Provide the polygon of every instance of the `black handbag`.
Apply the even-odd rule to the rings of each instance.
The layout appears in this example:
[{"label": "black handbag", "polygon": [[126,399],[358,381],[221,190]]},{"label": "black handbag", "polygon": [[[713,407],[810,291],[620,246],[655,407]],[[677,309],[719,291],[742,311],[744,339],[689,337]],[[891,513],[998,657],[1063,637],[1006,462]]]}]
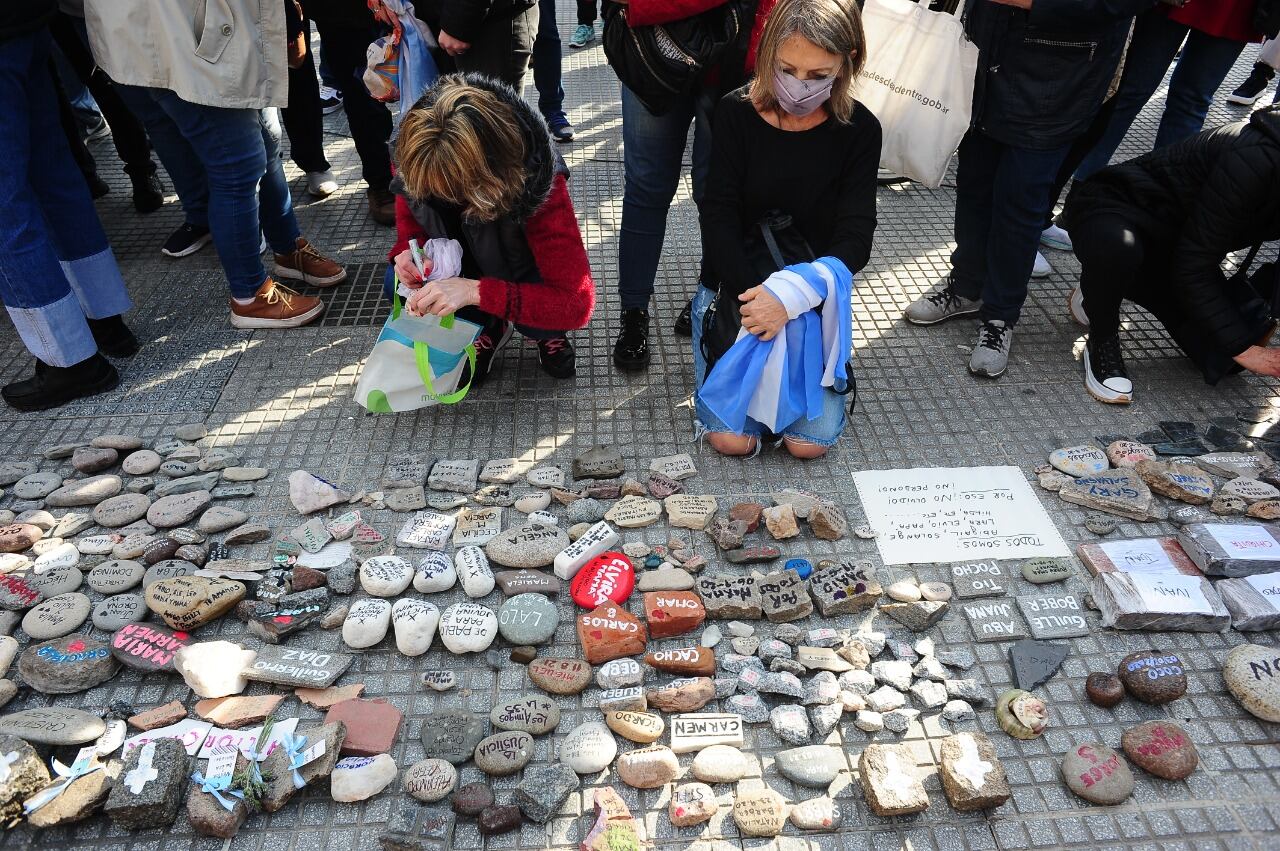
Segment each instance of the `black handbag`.
[{"label": "black handbag", "polygon": [[627,19],[628,11],[626,4],[606,2],[602,11],[604,22],[602,43],[606,57],[618,77],[653,115],[662,115],[669,111],[678,98],[693,91],[707,69],[740,53],[739,67],[745,62],[746,46],[750,33],[755,0],[729,0],[721,5],[700,14],[661,25],[630,26]]},{"label": "black handbag", "polygon": [[[745,255],[757,280],[763,281],[775,272],[793,264],[815,261],[815,254],[789,215],[779,210],[770,210],[747,233],[744,240]],[[736,342],[741,326],[741,305],[737,298],[724,293],[724,286],[722,281],[721,286],[703,317],[701,347],[706,363],[705,375],[709,375],[716,362]],[[856,401],[856,383],[851,360],[847,366],[848,384],[845,390],[835,392],[851,396],[849,408],[851,412]]]}]

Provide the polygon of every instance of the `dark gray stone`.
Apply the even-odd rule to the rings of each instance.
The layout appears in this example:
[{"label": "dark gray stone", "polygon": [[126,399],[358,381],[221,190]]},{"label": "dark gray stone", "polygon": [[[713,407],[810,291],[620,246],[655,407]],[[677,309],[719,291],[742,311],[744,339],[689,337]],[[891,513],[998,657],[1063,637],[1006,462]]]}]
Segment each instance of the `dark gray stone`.
[{"label": "dark gray stone", "polygon": [[483,716],[456,709],[449,709],[432,713],[423,721],[420,736],[427,758],[441,758],[454,765],[459,765],[471,759],[477,745],[487,735],[488,727],[487,719]]},{"label": "dark gray stone", "polygon": [[[1070,649],[1067,645],[1027,639],[1014,643],[1009,649],[1009,658],[1017,687],[1028,691],[1047,681],[1055,674],[1068,654]],[[951,696],[973,701],[970,696],[958,693]],[[948,687],[949,694],[952,688]]]},{"label": "dark gray stone", "polygon": [[[541,765],[527,769],[514,794],[514,802],[528,819],[544,825],[558,810],[571,793],[579,788],[580,783],[577,773],[562,763]],[[578,465],[575,460],[575,472]]]},{"label": "dark gray stone", "polygon": [[129,830],[165,827],[172,824],[176,818],[181,801],[183,788],[188,779],[188,757],[181,742],[176,739],[158,739],[133,749],[125,761],[121,775],[113,786],[104,808],[106,815],[117,825]]},{"label": "dark gray stone", "polygon": [[447,806],[424,806],[413,800],[397,802],[388,823],[387,830],[379,836],[379,843],[384,851],[447,851],[451,849],[456,817]]}]

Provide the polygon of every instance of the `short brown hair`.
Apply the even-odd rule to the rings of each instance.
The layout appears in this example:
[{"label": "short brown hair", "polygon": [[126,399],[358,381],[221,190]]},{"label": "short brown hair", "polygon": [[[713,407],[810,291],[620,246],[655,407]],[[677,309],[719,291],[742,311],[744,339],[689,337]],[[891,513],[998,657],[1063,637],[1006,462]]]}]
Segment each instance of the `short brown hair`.
[{"label": "short brown hair", "polygon": [[756,60],[756,73],[750,87],[749,97],[759,111],[773,111],[780,108],[774,89],[774,71],[777,66],[777,54],[781,45],[793,36],[799,36],[823,50],[841,56],[842,60],[828,105],[832,116],[841,123],[848,123],[855,104],[853,86],[866,61],[866,41],[859,10],[854,0],[780,0],[770,12],[759,41]]},{"label": "short brown hair", "polygon": [[493,221],[509,211],[524,190],[526,146],[514,108],[492,91],[468,83],[460,74],[442,77],[402,119],[395,147],[398,172],[410,197],[425,199],[433,198],[461,206],[464,217],[476,221]]}]

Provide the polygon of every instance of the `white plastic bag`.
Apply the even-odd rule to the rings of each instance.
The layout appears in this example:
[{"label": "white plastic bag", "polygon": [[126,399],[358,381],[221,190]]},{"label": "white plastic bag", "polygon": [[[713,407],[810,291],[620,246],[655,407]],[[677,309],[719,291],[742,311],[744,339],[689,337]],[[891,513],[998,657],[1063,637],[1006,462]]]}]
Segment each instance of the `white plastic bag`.
[{"label": "white plastic bag", "polygon": [[[476,354],[474,340],[482,329],[479,325],[451,315],[444,317],[412,317],[403,312],[398,291],[393,296],[393,309],[361,371],[355,392],[356,401],[372,413],[396,413],[442,404],[455,404],[467,396],[474,373]],[[468,375],[466,383],[462,383],[463,374]]]},{"label": "white plastic bag", "polygon": [[856,97],[879,119],[884,134],[880,166],[934,188],[940,187],[948,164],[970,124],[979,50],[966,37],[961,19],[955,14],[929,11],[926,0],[866,0],[862,15],[867,45],[867,62],[857,84]]}]

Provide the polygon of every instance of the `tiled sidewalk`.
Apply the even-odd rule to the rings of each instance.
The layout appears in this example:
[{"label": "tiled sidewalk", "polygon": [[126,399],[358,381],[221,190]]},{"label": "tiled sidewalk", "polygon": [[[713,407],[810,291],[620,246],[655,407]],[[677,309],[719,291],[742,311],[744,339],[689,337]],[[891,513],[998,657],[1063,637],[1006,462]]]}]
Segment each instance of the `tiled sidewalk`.
[{"label": "tiled sidewalk", "polygon": [[[690,451],[701,470],[690,489],[736,500],[793,485],[825,494],[861,518],[851,472],[868,468],[1042,463],[1049,450],[1106,435],[1141,433],[1162,420],[1207,421],[1280,404],[1274,382],[1236,377],[1213,389],[1203,384],[1149,317],[1131,313],[1125,344],[1139,400],[1127,409],[1101,406],[1084,392],[1075,351],[1081,338],[1065,307],[1079,268],[1071,255],[1049,251],[1055,275],[1034,283],[1006,376],[995,382],[973,380],[964,369],[975,329],[965,322],[927,330],[903,325],[899,311],[947,270],[954,184],[932,192],[909,183],[882,187],[876,250],[854,293],[858,405],[842,443],[823,461],[802,464],[774,451],[750,461],[723,459],[692,442],[690,346],[668,328],[695,283],[700,242],[686,175],[672,212],[658,286],[654,365],[643,375],[620,375],[609,359],[617,319],[616,254],[623,177],[617,84],[598,45],[566,56],[565,89],[578,140],[563,148],[573,170],[571,188],[596,277],[599,298],[593,325],[574,337],[580,351],[577,379],[559,383],[540,373],[532,344],[513,345],[502,357],[493,380],[459,407],[397,416],[369,417],[351,398],[355,379],[386,312],[380,300],[382,265],[393,234],[368,220],[354,151],[341,113],[327,118],[327,149],[343,190],[325,201],[311,201],[293,164],[288,167],[304,233],[349,264],[352,281],[333,294],[325,321],[292,333],[242,332],[228,326],[224,282],[211,248],[177,262],[161,256],[158,245],[182,217],[175,201],[146,218],[132,212],[126,181],[108,144],[94,149],[114,191],[98,205],[138,306],[128,319],[146,345],[123,368],[119,390],[40,417],[0,409],[0,444],[8,457],[34,457],[39,447],[119,431],[154,440],[181,423],[204,421],[216,445],[275,471],[243,508],[275,529],[296,522],[287,497],[287,473],[302,467],[355,489],[376,487],[389,455],[408,451],[431,457],[521,458],[562,464],[594,443],[617,445],[635,475],[655,456]],[[1022,743],[999,733],[989,709],[964,727],[992,732],[1015,796],[990,814],[962,815],[949,808],[935,777],[929,783],[933,806],[921,816],[886,820],[870,814],[856,785],[840,794],[845,826],[835,835],[801,836],[791,826],[775,841],[741,839],[725,807],[708,828],[675,830],[665,814],[669,791],[619,789],[657,844],[670,849],[956,849],[1082,847],[1259,849],[1280,847],[1280,728],[1247,717],[1225,693],[1217,665],[1241,634],[1122,634],[1103,630],[1071,641],[1072,652],[1060,674],[1041,690],[1052,706],[1049,733]],[[1162,782],[1140,772],[1135,797],[1119,808],[1086,807],[1058,781],[1058,757],[1072,742],[1100,738],[1115,745],[1124,726],[1169,712],[1129,702],[1111,712],[1084,701],[1083,677],[1147,647],[1176,649],[1191,668],[1189,693],[1170,710],[1200,746],[1201,767],[1187,782]],[[418,728],[431,710],[462,706],[478,711],[531,688],[520,666],[494,672],[480,659],[456,659],[437,645],[425,658],[407,659],[386,644],[362,655],[340,682],[365,682],[367,696],[386,697],[407,714],[394,757],[403,768],[422,757]],[[399,787],[362,804],[336,804],[312,789],[278,814],[255,817],[228,847],[269,851],[373,848]],[[124,835],[102,818],[36,836],[19,831],[0,838],[10,848],[211,849],[223,843],[194,836],[182,815],[171,831]],[[590,826],[590,778],[545,832],[533,825],[486,843],[485,848],[574,848]],[[97,688],[56,702],[95,709],[119,698],[143,708],[190,696],[181,681],[126,673]],[[980,661],[971,674],[997,694],[1011,682],[999,645],[974,643],[959,612],[930,632],[945,646],[970,646]],[[766,725],[749,728],[747,750],[758,759],[767,781],[794,802],[813,796],[774,772],[771,753],[784,746]],[[788,555],[874,554],[874,543],[850,539],[834,546],[803,537],[783,544]],[[1087,539],[1082,512],[1038,491],[1069,544]],[[7,324],[0,340],[0,381],[29,372],[25,352]],[[580,697],[562,699],[562,731],[597,717],[594,686]],[[460,688],[438,695],[417,686],[416,670],[453,666]],[[571,604],[563,594],[561,625],[551,655],[575,654]],[[1121,154],[1137,154],[1150,144],[1157,115],[1148,109]],[[945,731],[933,721],[905,737],[924,756]],[[852,763],[869,737],[846,722],[838,730]],[[455,848],[483,847],[473,823],[459,825]],[[1167,524],[1123,523],[1123,536],[1168,532]],[[325,650],[340,647],[338,634],[312,629],[306,638]],[[1214,126],[1244,114],[1217,102],[1208,122]],[[659,543],[670,533],[661,523],[628,537]],[[535,761],[555,760],[554,736],[538,739]],[[1251,47],[1222,90],[1230,92],[1252,63]],[[230,617],[208,631],[237,637],[243,625]],[[400,518],[380,511],[374,521],[386,534]],[[29,693],[8,708],[43,705],[47,699]],[[941,567],[921,566],[919,579],[943,579]],[[494,780],[501,800],[517,777]],[[1066,586],[1081,596],[1088,586],[1079,575]],[[482,778],[468,765],[461,783]],[[566,39],[572,12],[560,10]],[[886,583],[909,572],[885,570]]]}]

